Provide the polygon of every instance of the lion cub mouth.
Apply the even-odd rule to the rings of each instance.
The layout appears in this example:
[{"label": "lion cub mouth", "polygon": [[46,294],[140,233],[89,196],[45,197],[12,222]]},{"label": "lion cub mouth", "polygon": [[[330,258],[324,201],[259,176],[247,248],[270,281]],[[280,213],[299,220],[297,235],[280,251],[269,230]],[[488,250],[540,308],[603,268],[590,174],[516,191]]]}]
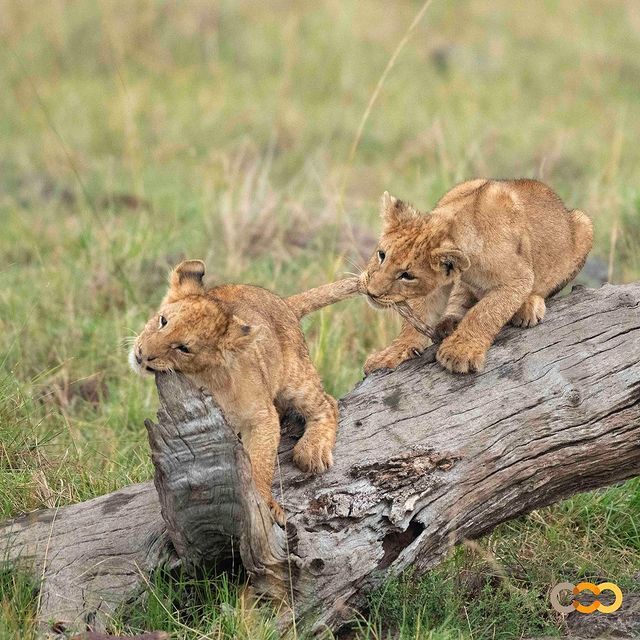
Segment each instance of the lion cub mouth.
[{"label": "lion cub mouth", "polygon": [[136,374],[140,376],[151,375],[164,370],[161,369],[156,369],[152,367],[147,364],[143,366],[142,363],[136,356],[135,347],[129,351],[129,358],[128,358],[130,367]]},{"label": "lion cub mouth", "polygon": [[368,294],[367,293],[366,299],[370,306],[376,309],[387,309],[392,307],[394,303],[390,301],[374,297]]}]

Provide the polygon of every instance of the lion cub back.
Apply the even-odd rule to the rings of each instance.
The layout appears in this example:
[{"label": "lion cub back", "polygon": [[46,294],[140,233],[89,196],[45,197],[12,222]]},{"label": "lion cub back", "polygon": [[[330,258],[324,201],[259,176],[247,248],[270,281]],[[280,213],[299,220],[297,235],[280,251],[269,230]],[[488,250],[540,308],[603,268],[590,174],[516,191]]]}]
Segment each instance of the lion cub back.
[{"label": "lion cub back", "polygon": [[225,284],[213,288],[207,291],[207,296],[227,302],[233,313],[253,324],[268,328],[275,336],[284,352],[293,352],[297,355],[309,353],[306,344],[298,319],[288,304],[278,295],[268,290],[258,286],[239,284]]},{"label": "lion cub back", "polygon": [[523,256],[532,266],[537,281],[555,283],[545,292],[547,297],[556,293],[575,277],[584,264],[593,242],[593,228],[590,219],[581,211],[568,209],[558,195],[549,187],[540,181],[531,179],[514,179],[510,180],[473,180],[454,187],[438,203],[434,211],[449,216],[461,237],[461,245],[469,235],[469,223],[473,228],[473,236],[483,238],[483,252],[500,251],[505,244],[515,245],[518,254]]}]

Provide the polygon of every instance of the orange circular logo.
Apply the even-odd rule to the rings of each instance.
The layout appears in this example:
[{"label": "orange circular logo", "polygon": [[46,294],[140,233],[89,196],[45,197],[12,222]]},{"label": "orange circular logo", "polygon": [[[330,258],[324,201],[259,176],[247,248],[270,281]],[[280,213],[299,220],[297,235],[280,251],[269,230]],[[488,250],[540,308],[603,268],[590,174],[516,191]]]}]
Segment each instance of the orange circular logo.
[{"label": "orange circular logo", "polygon": [[[554,609],[560,613],[567,614],[574,610],[584,614],[589,614],[597,611],[601,613],[612,613],[618,610],[622,604],[623,600],[623,595],[621,590],[615,583],[609,582],[604,582],[597,585],[590,582],[581,582],[576,585],[569,583],[560,583],[554,586],[550,594],[551,603]],[[595,599],[590,605],[583,605],[574,598],[569,605],[563,605],[560,601],[560,594],[563,592],[569,592],[576,596],[584,591],[588,591],[592,593],[596,596],[600,595],[603,591],[609,591],[613,593],[615,597],[614,602],[608,606]]]}]

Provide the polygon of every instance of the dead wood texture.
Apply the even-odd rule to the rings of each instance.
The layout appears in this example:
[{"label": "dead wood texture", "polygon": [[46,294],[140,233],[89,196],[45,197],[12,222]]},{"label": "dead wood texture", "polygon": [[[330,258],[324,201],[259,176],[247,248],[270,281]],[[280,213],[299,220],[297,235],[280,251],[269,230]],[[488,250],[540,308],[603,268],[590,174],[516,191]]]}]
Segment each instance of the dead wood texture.
[{"label": "dead wood texture", "polygon": [[291,452],[296,435],[285,433],[280,448],[281,477],[273,485],[287,512],[287,537],[273,522],[251,483],[247,455],[211,401],[178,375],[158,378],[161,406],[157,425],[147,423],[160,498],[151,483],[132,486],[85,503],[26,515],[0,526],[0,544],[7,548],[7,562],[22,558],[42,577],[41,619],[103,628],[115,606],[139,595],[150,572],[164,563],[212,566],[231,555],[240,556],[256,590],[282,598],[292,589],[296,618],[309,620],[316,629],[339,626],[386,575],[411,566],[420,573],[435,565],[453,544],[488,532],[499,523],[577,492],[618,482],[640,473],[640,283],[573,292],[569,297],[550,303],[545,323],[531,330],[505,329],[490,351],[485,372],[468,376],[452,376],[435,363],[434,348],[393,372],[380,372],[370,376],[341,401],[341,417],[334,467],[322,477],[305,476],[292,465]]}]

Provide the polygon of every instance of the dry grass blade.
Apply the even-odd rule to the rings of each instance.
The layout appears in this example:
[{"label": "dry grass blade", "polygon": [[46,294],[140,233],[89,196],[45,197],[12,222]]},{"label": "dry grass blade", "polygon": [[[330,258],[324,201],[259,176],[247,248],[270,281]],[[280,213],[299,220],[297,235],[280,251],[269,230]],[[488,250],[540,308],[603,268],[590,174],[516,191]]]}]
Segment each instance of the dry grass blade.
[{"label": "dry grass blade", "polygon": [[343,179],[339,193],[339,208],[343,209],[343,199],[350,170],[366,124],[375,103],[389,73],[395,64],[397,59],[409,40],[413,32],[423,17],[433,0],[426,0],[414,18],[412,22],[402,38],[396,47],[380,77],[372,94],[362,117],[355,137],[351,146]]},{"label": "dry grass blade", "polygon": [[393,308],[398,312],[401,317],[414,327],[413,328],[433,341],[435,334],[434,329],[417,318],[410,306],[405,302],[393,303]]}]

